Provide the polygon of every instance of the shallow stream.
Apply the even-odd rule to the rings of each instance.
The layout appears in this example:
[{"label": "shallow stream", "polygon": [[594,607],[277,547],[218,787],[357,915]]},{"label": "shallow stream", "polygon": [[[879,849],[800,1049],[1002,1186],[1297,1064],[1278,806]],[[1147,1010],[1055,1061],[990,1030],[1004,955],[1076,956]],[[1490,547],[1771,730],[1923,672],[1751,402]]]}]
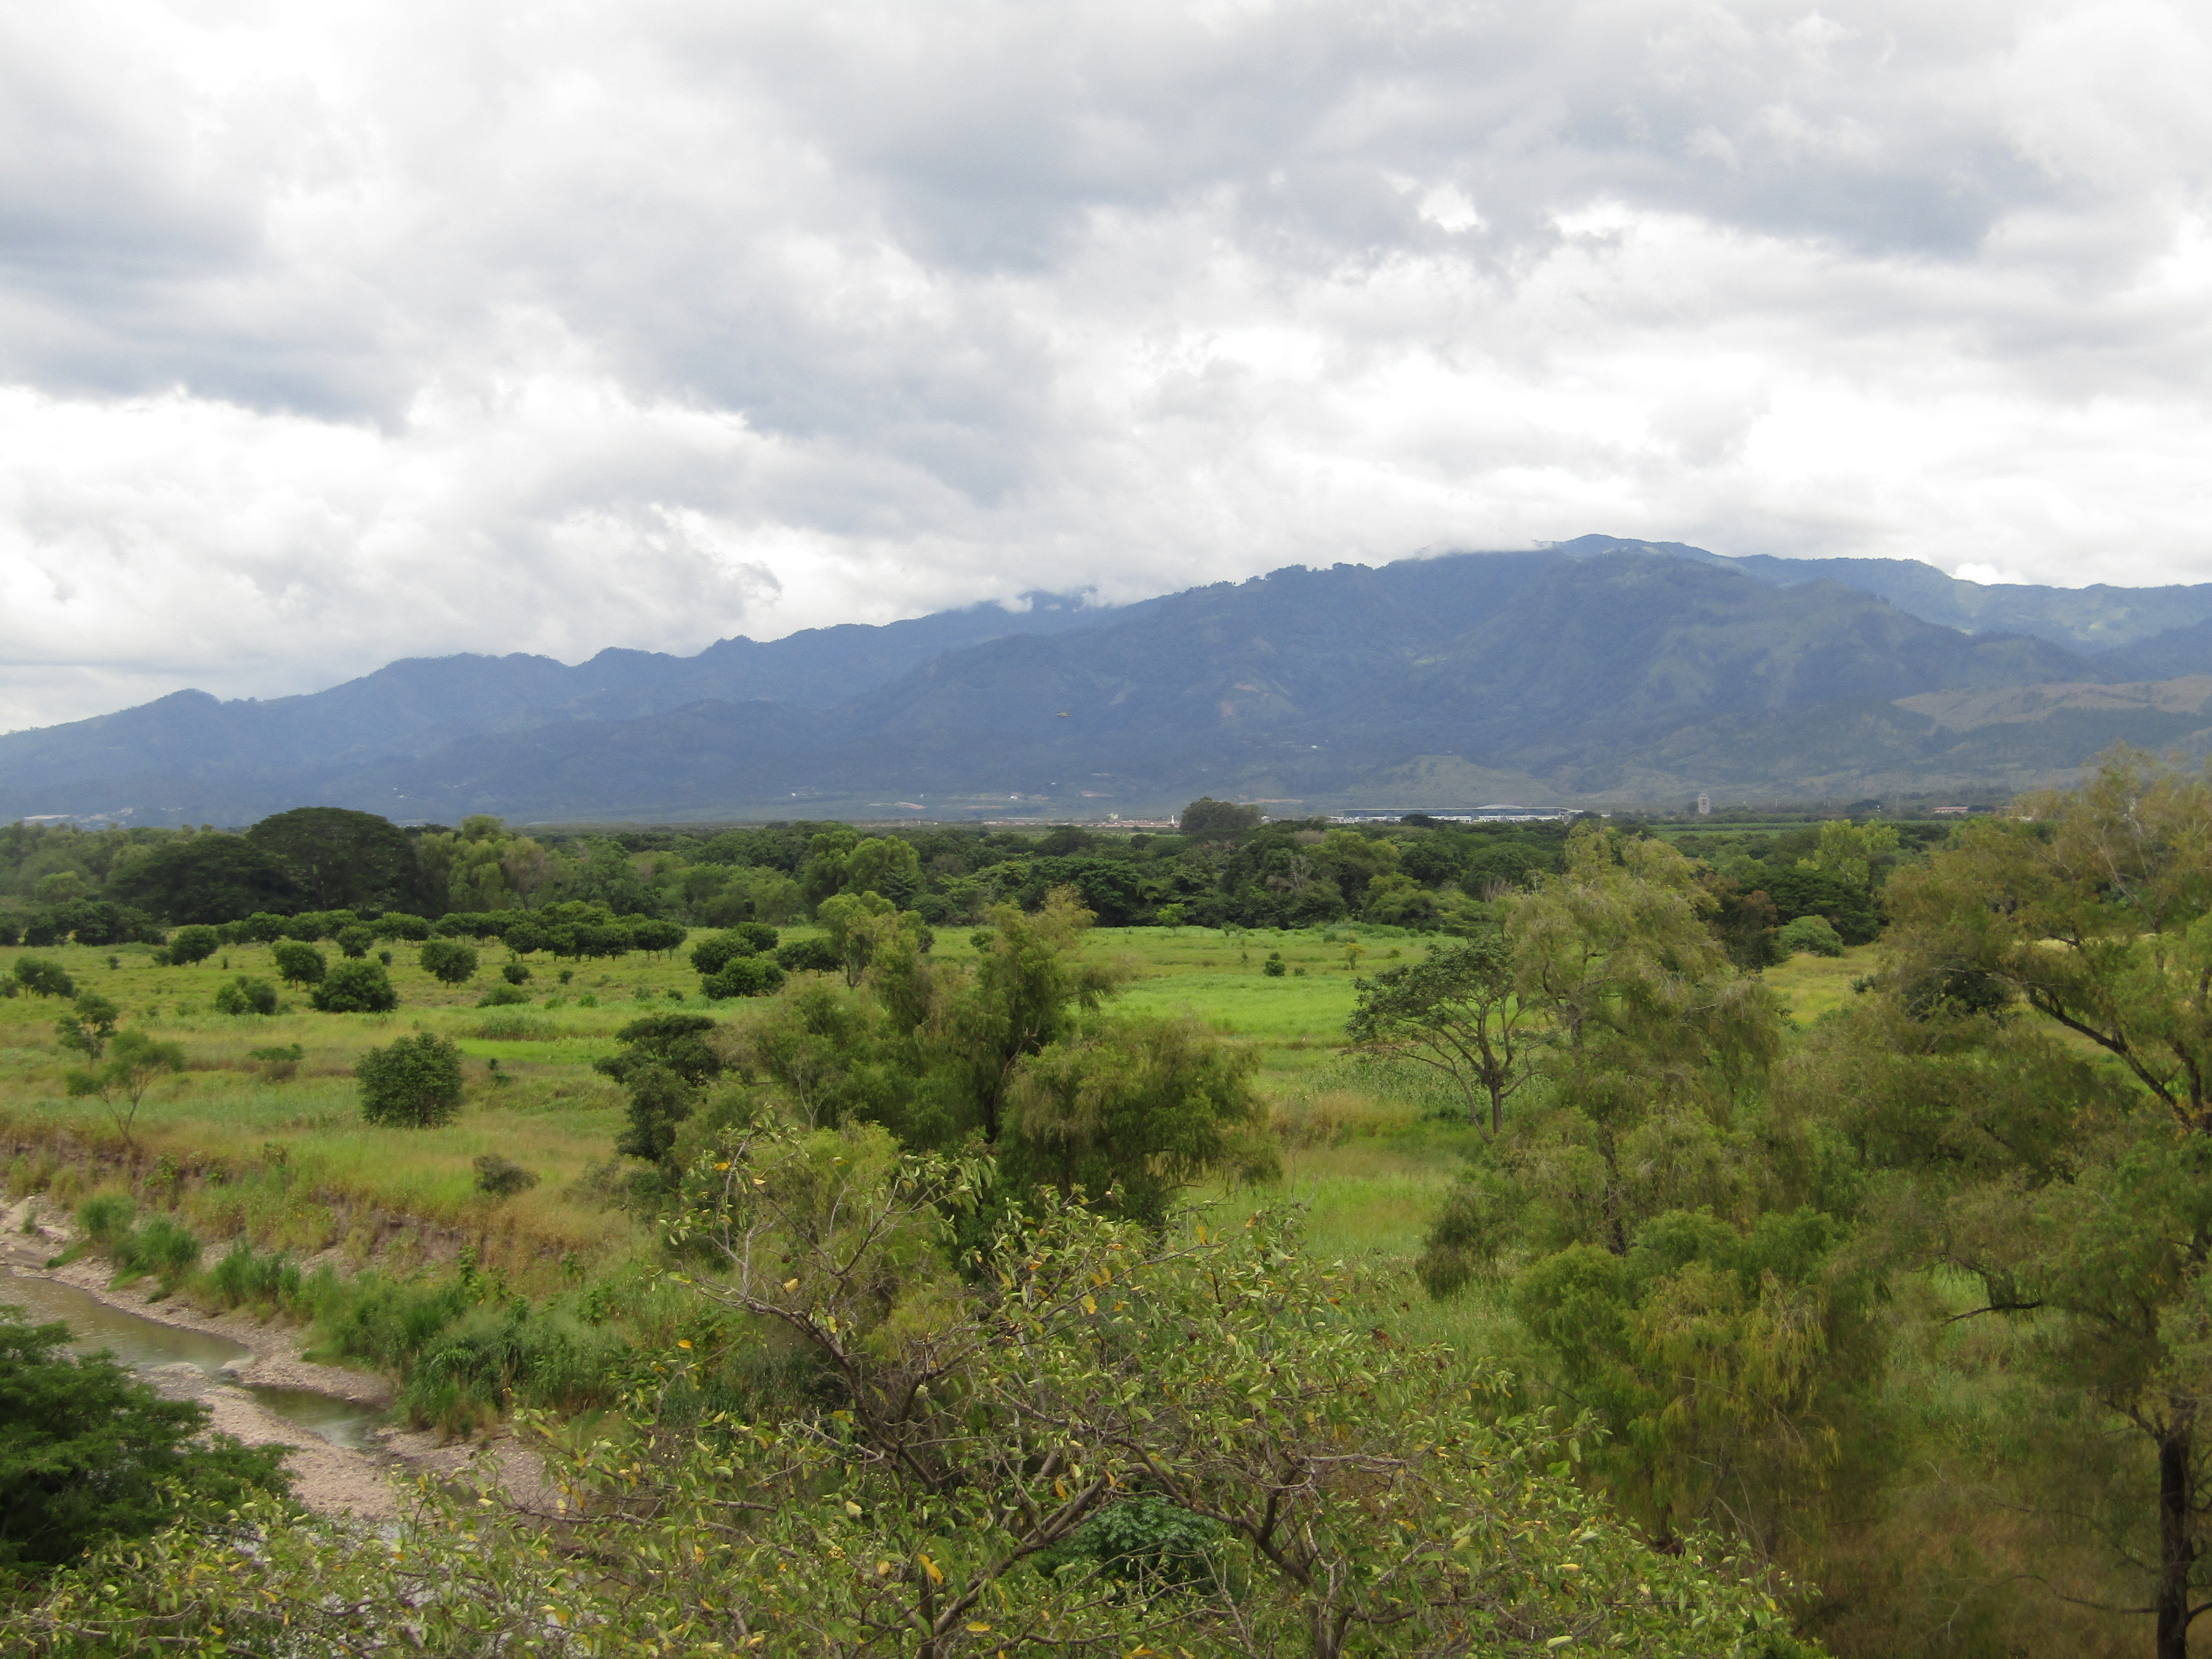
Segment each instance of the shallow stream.
[{"label": "shallow stream", "polygon": [[[79,1287],[41,1277],[10,1273],[0,1277],[0,1304],[22,1306],[33,1322],[66,1322],[73,1335],[69,1347],[80,1353],[106,1349],[121,1364],[141,1371],[185,1363],[211,1377],[223,1376],[228,1368],[252,1358],[251,1349],[220,1335],[170,1325],[111,1306]],[[332,1444],[352,1449],[373,1449],[375,1431],[386,1419],[382,1409],[306,1389],[240,1383],[225,1376],[272,1413]]]}]

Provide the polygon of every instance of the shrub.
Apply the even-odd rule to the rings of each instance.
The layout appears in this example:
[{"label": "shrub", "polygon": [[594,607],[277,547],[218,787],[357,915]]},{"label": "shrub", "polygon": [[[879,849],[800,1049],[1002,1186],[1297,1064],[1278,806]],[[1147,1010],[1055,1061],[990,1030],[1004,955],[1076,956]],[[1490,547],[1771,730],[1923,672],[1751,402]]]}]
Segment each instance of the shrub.
[{"label": "shrub", "polygon": [[794,941],[781,945],[775,953],[776,962],[787,971],[842,972],[843,966],[842,957],[827,939],[817,938]]},{"label": "shrub", "polygon": [[277,992],[268,981],[240,975],[234,981],[219,988],[213,1000],[216,1011],[228,1015],[253,1015],[273,1016],[277,1011]]},{"label": "shrub", "polygon": [[167,959],[173,965],[192,965],[212,956],[222,943],[215,927],[200,925],[180,927],[170,935],[167,946]]},{"label": "shrub", "polygon": [[261,1048],[249,1051],[249,1057],[261,1066],[264,1078],[270,1081],[286,1081],[296,1075],[299,1065],[304,1055],[303,1046],[296,1043]]},{"label": "shrub", "polygon": [[171,1217],[158,1214],[110,1244],[107,1249],[121,1279],[151,1273],[158,1278],[165,1292],[172,1290],[197,1267],[204,1248],[199,1239]]},{"label": "shrub", "polygon": [[289,983],[303,987],[319,983],[325,976],[325,960],[322,954],[307,943],[288,940],[276,945],[272,953],[278,975]]},{"label": "shrub", "polygon": [[[0,1538],[0,1578],[41,1575],[112,1540],[148,1536],[201,1506],[233,1507],[253,1488],[282,1493],[289,1485],[280,1468],[283,1448],[246,1449],[224,1436],[208,1447],[194,1444],[209,1422],[209,1409],[193,1401],[167,1401],[105,1353],[75,1358],[64,1351],[70,1334],[64,1323],[29,1324],[15,1309],[0,1309],[0,1512],[9,1522]],[[82,1651],[106,1647],[94,1640]]]},{"label": "shrub", "polygon": [[489,1007],[527,1005],[532,1000],[530,994],[516,984],[501,983],[487,988],[479,999],[477,1007]]},{"label": "shrub", "polygon": [[283,938],[288,918],[270,912],[257,912],[234,925],[239,940],[263,944],[273,944]]},{"label": "shrub", "polygon": [[417,942],[429,939],[432,932],[431,923],[425,918],[402,912],[387,912],[368,925],[377,938]]},{"label": "shrub", "polygon": [[247,1241],[241,1237],[208,1273],[206,1284],[227,1308],[258,1304],[294,1305],[301,1299],[301,1277],[298,1265],[285,1255],[256,1255]]},{"label": "shrub", "polygon": [[477,1190],[497,1197],[512,1196],[538,1184],[538,1176],[496,1153],[480,1156],[474,1160]]},{"label": "shrub", "polygon": [[110,1249],[128,1231],[135,1216],[135,1205],[128,1194],[107,1194],[88,1198],[77,1206],[75,1218],[79,1231],[103,1249]]},{"label": "shrub", "polygon": [[733,958],[757,954],[759,947],[733,929],[710,935],[692,947],[690,956],[692,967],[704,977],[712,977]]},{"label": "shrub", "polygon": [[679,923],[637,915],[623,917],[622,925],[629,930],[635,948],[650,952],[672,953],[684,944],[688,930]]},{"label": "shrub", "polygon": [[366,961],[341,963],[310,994],[311,1003],[318,1011],[337,1012],[384,1012],[398,1006],[398,999],[382,964]]},{"label": "shrub", "polygon": [[376,942],[377,935],[366,926],[357,924],[338,929],[333,939],[343,955],[349,959],[365,958],[371,946]]},{"label": "shrub", "polygon": [[1283,977],[1288,969],[1279,952],[1271,952],[1263,963],[1262,969],[1264,975],[1271,977]]},{"label": "shrub", "polygon": [[27,957],[17,959],[14,965],[14,975],[22,989],[40,996],[73,998],[76,993],[76,982],[58,964],[48,959]]},{"label": "shrub", "polygon": [[459,985],[471,978],[477,970],[478,957],[475,949],[449,939],[433,939],[422,944],[419,957],[422,969],[443,983]]},{"label": "shrub", "polygon": [[768,995],[780,988],[785,980],[785,970],[771,959],[757,956],[738,956],[728,960],[718,973],[706,979],[702,987],[707,995],[715,998]]},{"label": "shrub", "polygon": [[1824,918],[1815,915],[1803,915],[1789,922],[1779,931],[1778,940],[1782,946],[1790,952],[1804,951],[1824,957],[1841,957],[1844,950],[1844,941],[1834,927]]},{"label": "shrub", "polygon": [[517,1013],[500,1013],[485,1019],[476,1027],[473,1035],[480,1039],[493,1041],[550,1041],[556,1036],[556,1029],[550,1021]]},{"label": "shrub", "polygon": [[532,971],[528,966],[518,961],[510,961],[503,965],[501,971],[503,978],[509,985],[519,987],[527,982],[532,978]]},{"label": "shrub", "polygon": [[363,1119],[372,1123],[421,1127],[445,1123],[458,1113],[462,1096],[461,1054],[448,1039],[428,1033],[421,1033],[363,1053],[354,1073],[360,1085]]}]

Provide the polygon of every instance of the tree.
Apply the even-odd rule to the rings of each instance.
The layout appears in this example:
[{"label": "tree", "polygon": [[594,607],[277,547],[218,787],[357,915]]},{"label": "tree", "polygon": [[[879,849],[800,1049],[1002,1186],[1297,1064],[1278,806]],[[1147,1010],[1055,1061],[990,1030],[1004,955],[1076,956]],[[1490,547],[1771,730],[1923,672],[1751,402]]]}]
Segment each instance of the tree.
[{"label": "tree", "polygon": [[1003,1175],[1017,1191],[1048,1185],[1065,1200],[1085,1199],[1156,1227],[1164,1222],[1168,1203],[1178,1190],[1217,1168],[1239,1149],[1261,1168],[1273,1161],[1249,1132],[1264,1121],[1265,1106],[1251,1085],[1260,1059],[1250,1046],[1224,1044],[1188,1018],[1115,1022],[1047,1048],[1021,1061],[1013,1082],[999,1155]]},{"label": "tree", "polygon": [[23,990],[42,997],[73,997],[77,994],[75,981],[58,963],[45,958],[22,957],[17,958],[13,967],[13,976]]},{"label": "tree", "polygon": [[284,1448],[246,1449],[228,1435],[199,1444],[210,1412],[197,1402],[166,1400],[104,1352],[76,1358],[65,1352],[71,1335],[64,1323],[30,1325],[18,1308],[0,1306],[0,1576],[47,1574],[113,1540],[143,1539],[194,1510],[232,1505],[253,1492],[283,1493],[289,1484],[281,1468]]},{"label": "tree", "polygon": [[120,863],[110,877],[105,891],[115,901],[143,908],[173,925],[215,925],[262,913],[289,913],[299,908],[304,896],[275,854],[246,836],[219,832],[179,836],[160,843],[133,861]]},{"label": "tree", "polygon": [[215,927],[207,926],[190,926],[177,929],[170,937],[167,948],[167,960],[175,965],[193,965],[214,955],[221,945],[221,939]]},{"label": "tree", "polygon": [[726,1064],[720,1050],[710,1039],[720,1024],[709,1016],[660,1013],[632,1021],[617,1031],[617,1054],[594,1060],[594,1069],[622,1083],[627,1095],[626,1127],[614,1143],[618,1154],[647,1160],[673,1174],[672,1158],[681,1123],[691,1115],[702,1087],[722,1073]]},{"label": "tree", "polygon": [[420,946],[419,961],[423,969],[442,983],[456,985],[466,982],[477,971],[478,957],[477,951],[450,939],[431,939]]},{"label": "tree", "polygon": [[114,1003],[94,992],[79,992],[70,1014],[56,1022],[57,1040],[61,1047],[83,1054],[90,1061],[96,1064],[101,1061],[109,1040],[114,1036],[121,1012]]},{"label": "tree", "polygon": [[[2081,791],[2024,796],[2008,817],[1972,820],[1923,866],[1891,878],[1893,965],[1884,977],[1887,1044],[1912,1081],[1909,1091],[1864,1091],[1871,1104],[1905,1098],[1853,1124],[1870,1161],[1910,1177],[1931,1221],[1923,1238],[1927,1258],[1971,1274],[1982,1288],[1976,1314],[2033,1322],[2041,1380],[2073,1409],[2053,1413],[2049,1435],[2116,1487],[2110,1517],[2090,1506],[2120,1560],[2143,1564],[2160,1659],[2183,1659],[2209,1582],[2203,1520],[2212,1502],[2212,1449],[2202,1404],[2212,1393],[2212,778],[2160,769],[2138,752],[2115,749]],[[1964,1049],[1978,1060],[1968,1088],[1942,1088],[1945,1052]],[[2059,1032],[2110,1057],[2101,1071],[2068,1062]],[[2112,1434],[2136,1436],[2142,1458],[2116,1457]]]},{"label": "tree", "polygon": [[280,976],[289,983],[302,988],[319,983],[325,978],[326,965],[323,954],[307,944],[289,940],[277,944],[272,951],[273,959]]},{"label": "tree", "polygon": [[368,926],[356,923],[337,930],[333,939],[344,957],[353,959],[364,958],[371,947],[376,944],[379,935]]},{"label": "tree", "polygon": [[1437,948],[1424,961],[1383,971],[1373,982],[1355,980],[1355,1008],[1346,1024],[1347,1036],[1364,1051],[1423,1066],[1447,1079],[1462,1097],[1471,1124],[1494,1138],[1503,1130],[1505,1103],[1532,1075],[1536,1050],[1534,1010],[1516,994],[1516,971],[1510,953],[1498,938],[1480,938]]},{"label": "tree", "polygon": [[276,988],[264,981],[242,975],[218,988],[213,1000],[218,1012],[234,1016],[248,1015],[272,1016],[277,1012],[278,999]]},{"label": "tree", "polygon": [[1228,840],[1260,826],[1263,814],[1258,806],[1228,803],[1205,797],[1188,804],[1179,817],[1181,833],[1195,840]]},{"label": "tree", "polygon": [[96,1069],[76,1069],[64,1073],[65,1088],[71,1097],[97,1097],[108,1109],[126,1146],[131,1145],[136,1115],[148,1090],[161,1076],[184,1071],[185,1052],[178,1042],[158,1041],[140,1030],[118,1031],[110,1042],[108,1058]]},{"label": "tree", "polygon": [[384,1012],[398,1006],[398,996],[382,964],[373,961],[343,961],[311,990],[310,1001],[318,1011],[333,1012]]},{"label": "tree", "polygon": [[785,971],[774,959],[763,956],[731,956],[718,971],[702,981],[702,990],[709,998],[755,997],[771,994],[780,989],[785,980]]},{"label": "tree", "polygon": [[246,840],[274,860],[305,895],[307,902],[316,909],[406,908],[416,896],[421,880],[413,846],[405,833],[380,816],[340,807],[302,807],[264,819],[247,830]]},{"label": "tree", "polygon": [[354,1073],[359,1085],[363,1119],[373,1124],[406,1127],[431,1127],[451,1121],[462,1104],[463,1084],[460,1051],[450,1040],[428,1032],[397,1039],[387,1047],[368,1048],[357,1060]]}]

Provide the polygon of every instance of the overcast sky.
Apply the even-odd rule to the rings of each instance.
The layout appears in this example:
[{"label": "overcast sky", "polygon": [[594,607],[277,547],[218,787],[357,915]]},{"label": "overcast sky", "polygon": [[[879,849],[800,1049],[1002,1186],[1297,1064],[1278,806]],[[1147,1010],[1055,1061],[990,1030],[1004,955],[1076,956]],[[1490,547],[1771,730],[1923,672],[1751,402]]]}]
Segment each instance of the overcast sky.
[{"label": "overcast sky", "polygon": [[1514,0],[1497,4],[604,3],[71,3],[0,9],[0,729],[79,717],[192,684],[229,696],[315,690],[403,654],[530,650],[574,660],[611,644],[692,651],[722,635],[893,617],[1045,587],[1127,599],[1273,568],[1610,533],[1692,541],[1725,553],[1910,556],[1986,580],[2212,580],[2212,7],[2121,0],[1804,5]]}]

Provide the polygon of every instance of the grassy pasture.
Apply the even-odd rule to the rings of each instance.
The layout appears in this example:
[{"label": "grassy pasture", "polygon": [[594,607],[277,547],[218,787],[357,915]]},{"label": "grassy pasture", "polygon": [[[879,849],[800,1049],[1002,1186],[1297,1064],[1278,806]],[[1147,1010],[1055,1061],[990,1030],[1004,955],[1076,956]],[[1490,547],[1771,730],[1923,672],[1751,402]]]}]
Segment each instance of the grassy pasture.
[{"label": "grassy pasture", "polygon": [[[423,972],[404,945],[389,969],[402,1006],[391,1015],[322,1015],[288,988],[276,1017],[226,1017],[212,1010],[215,991],[238,973],[276,980],[268,947],[237,946],[197,966],[155,966],[145,946],[0,950],[0,975],[22,954],[46,957],[124,1009],[124,1022],[183,1045],[188,1070],[153,1085],[131,1131],[142,1181],[166,1158],[192,1188],[188,1209],[210,1231],[310,1249],[362,1240],[362,1229],[402,1218],[465,1236],[516,1261],[627,1251],[638,1239],[635,1223],[605,1204],[586,1178],[607,1161],[621,1115],[619,1093],[589,1063],[614,1049],[613,1032],[641,1012],[703,1009],[743,1019],[748,1004],[705,1004],[684,953],[576,965],[562,986],[557,964],[533,960],[530,1005],[478,1008],[505,953],[493,946],[472,982],[449,988]],[[1223,1033],[1256,1044],[1285,1170],[1279,1197],[1309,1205],[1316,1244],[1334,1252],[1401,1258],[1412,1252],[1472,1133],[1449,1119],[1450,1102],[1416,1075],[1380,1075],[1340,1051],[1356,976],[1419,957],[1428,943],[1392,929],[1345,928],[1224,935],[1194,928],[1097,930],[1086,948],[1128,975],[1115,1006],[1133,1014],[1194,1014]],[[15,1190],[58,1176],[64,1192],[86,1179],[66,1149],[118,1159],[125,1152],[118,1126],[97,1101],[67,1097],[63,1074],[79,1057],[58,1048],[53,1026],[67,1004],[27,994],[0,1001],[0,1119]],[[362,1049],[417,1029],[453,1036],[471,1063],[464,1111],[453,1123],[431,1131],[374,1127],[361,1122],[351,1068]],[[1867,951],[1837,959],[1800,957],[1767,976],[1804,1022],[1845,1000]],[[472,1159],[489,1152],[509,1158],[541,1177],[531,1191],[501,1200],[475,1191]],[[945,929],[937,952],[951,960],[974,954],[965,931]],[[296,1067],[253,1060],[250,1051],[298,1044]],[[1279,951],[1287,971],[1270,978],[1261,965]]]}]

